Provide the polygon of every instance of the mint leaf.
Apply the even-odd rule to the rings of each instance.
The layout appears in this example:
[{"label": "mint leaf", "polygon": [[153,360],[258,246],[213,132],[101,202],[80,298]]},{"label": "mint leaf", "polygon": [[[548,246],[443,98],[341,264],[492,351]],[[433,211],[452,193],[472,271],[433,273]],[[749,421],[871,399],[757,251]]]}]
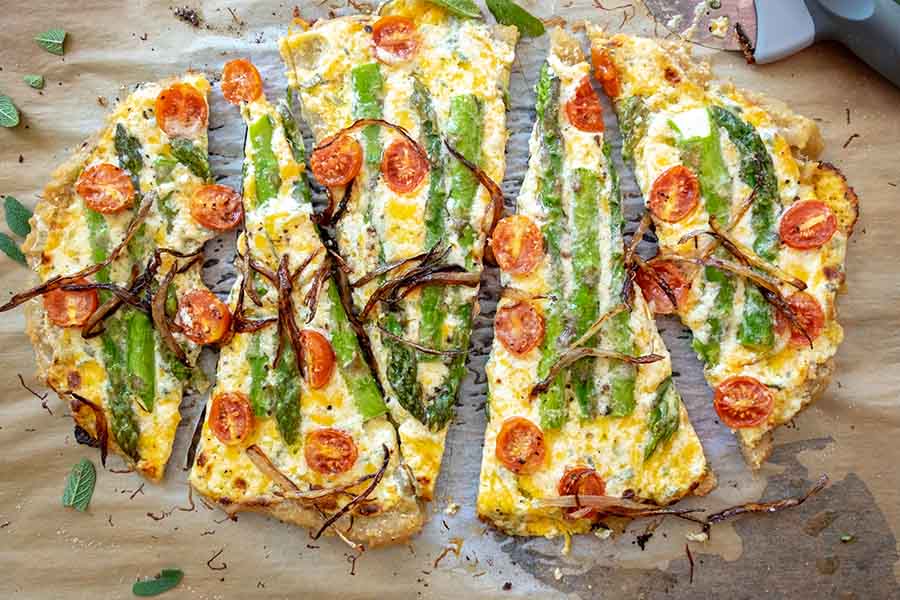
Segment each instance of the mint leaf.
[{"label": "mint leaf", "polygon": [[43,76],[34,74],[24,75],[23,80],[31,87],[38,90],[43,89],[45,84]]},{"label": "mint leaf", "polygon": [[10,97],[4,95],[0,95],[0,126],[10,128],[17,126],[20,121],[19,113],[12,101]]},{"label": "mint leaf", "polygon": [[25,237],[30,233],[31,229],[29,221],[32,215],[31,211],[23,205],[14,197],[7,195],[4,201],[4,208],[6,221],[11,231],[17,235]]},{"label": "mint leaf", "polygon": [[72,507],[82,512],[86,511],[91,499],[94,489],[96,481],[96,471],[94,465],[90,460],[83,458],[72,469],[67,479],[65,488],[62,500],[63,506]]},{"label": "mint leaf", "polygon": [[27,265],[25,256],[18,246],[16,242],[5,233],[0,232],[0,250],[10,258],[23,265]]},{"label": "mint leaf", "polygon": [[481,18],[481,12],[473,0],[430,0],[431,3],[438,5],[459,16],[474,18]]},{"label": "mint leaf", "polygon": [[180,569],[164,569],[153,579],[141,580],[137,581],[133,584],[132,591],[135,596],[144,597],[156,596],[176,587],[182,581],[184,574]]},{"label": "mint leaf", "polygon": [[67,33],[61,29],[51,29],[38,35],[34,39],[41,48],[53,54],[61,56],[64,54],[64,43]]},{"label": "mint leaf", "polygon": [[545,33],[544,23],[535,17],[511,0],[486,0],[487,7],[498,22],[504,25],[511,25],[517,27],[522,36],[531,37],[539,37]]}]

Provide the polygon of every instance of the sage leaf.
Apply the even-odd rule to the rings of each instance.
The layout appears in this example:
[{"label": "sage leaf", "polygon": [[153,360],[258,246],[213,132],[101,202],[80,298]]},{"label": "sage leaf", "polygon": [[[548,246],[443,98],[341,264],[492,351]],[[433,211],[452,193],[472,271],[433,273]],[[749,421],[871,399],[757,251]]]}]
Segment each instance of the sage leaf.
[{"label": "sage leaf", "polygon": [[430,0],[431,3],[438,5],[459,16],[473,18],[481,18],[482,16],[478,7],[473,0]]},{"label": "sage leaf", "polygon": [[17,126],[20,121],[19,113],[12,100],[10,97],[0,94],[0,126],[10,128]]},{"label": "sage leaf", "polygon": [[51,29],[38,35],[34,39],[41,48],[53,54],[61,56],[64,54],[64,43],[67,33],[61,29]]},{"label": "sage leaf", "polygon": [[545,33],[545,28],[543,22],[538,19],[517,4],[511,0],[486,0],[487,7],[498,22],[504,25],[509,25],[517,27],[521,35],[527,37],[539,37]]},{"label": "sage leaf", "polygon": [[62,499],[63,506],[74,508],[82,512],[86,511],[91,499],[94,489],[96,481],[96,471],[94,465],[90,460],[83,458],[72,469],[67,479],[65,488]]},{"label": "sage leaf", "polygon": [[6,195],[4,202],[5,219],[11,231],[17,235],[25,238],[31,231],[31,227],[28,220],[32,217],[32,212],[12,196]]},{"label": "sage leaf", "polygon": [[163,569],[155,578],[137,581],[133,584],[132,591],[135,596],[144,597],[156,596],[174,588],[182,581],[184,574],[180,569]]},{"label": "sage leaf", "polygon": [[10,258],[23,265],[27,265],[25,256],[16,243],[11,237],[4,233],[0,232],[0,250]]},{"label": "sage leaf", "polygon": [[43,89],[45,84],[43,76],[39,75],[31,74],[23,76],[23,80],[31,87],[38,90]]}]

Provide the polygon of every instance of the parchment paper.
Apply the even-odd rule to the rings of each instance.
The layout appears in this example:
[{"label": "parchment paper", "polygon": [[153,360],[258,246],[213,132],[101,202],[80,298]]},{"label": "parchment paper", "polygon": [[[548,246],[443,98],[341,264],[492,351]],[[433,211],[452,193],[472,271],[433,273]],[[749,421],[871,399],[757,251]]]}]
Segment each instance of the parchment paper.
[{"label": "parchment paper", "polygon": [[[720,483],[709,497],[686,504],[716,510],[735,503],[800,493],[823,472],[831,475],[833,486],[800,508],[774,516],[746,518],[716,527],[708,543],[690,543],[695,568],[690,583],[685,534],[697,528],[676,520],[635,522],[605,541],[588,535],[574,540],[569,555],[562,555],[563,541],[512,539],[490,531],[473,516],[484,422],[485,364],[497,288],[496,272],[488,270],[464,394],[450,437],[430,523],[410,545],[364,553],[351,576],[348,548],[334,538],[313,543],[305,531],[256,516],[242,516],[235,524],[197,502],[189,512],[183,456],[202,398],[187,398],[176,448],[163,485],[143,484],[138,475],[101,471],[88,513],[61,508],[60,498],[68,469],[83,456],[100,465],[97,451],[76,445],[65,406],[51,395],[42,403],[19,385],[17,372],[40,393],[21,310],[0,316],[0,565],[0,598],[127,598],[134,580],[173,566],[184,570],[186,578],[171,598],[292,597],[350,598],[581,597],[900,597],[897,536],[900,525],[900,266],[900,160],[900,93],[839,46],[821,44],[779,64],[750,67],[739,56],[706,51],[720,76],[783,99],[820,123],[828,145],[824,157],[842,168],[860,195],[862,216],[848,250],[848,293],[838,302],[846,334],[833,384],[818,403],[777,435],[777,451],[757,477],[749,473],[728,430],[718,423],[686,331],[675,320],[660,320],[678,375],[677,382]],[[24,117],[18,129],[0,130],[0,191],[33,206],[52,169],[97,128],[122,87],[195,68],[215,79],[226,60],[247,55],[260,67],[272,98],[283,92],[285,81],[275,43],[291,19],[292,3],[239,1],[191,3],[203,20],[198,29],[176,19],[168,2],[4,0],[0,9],[0,92],[12,96]],[[503,189],[512,201],[524,175],[533,109],[533,85],[547,46],[547,38],[520,42],[511,91],[509,166]],[[523,2],[542,17],[563,16],[570,25],[586,17],[614,29],[654,34],[654,22],[628,0]],[[239,186],[242,131],[239,116],[213,88],[210,143],[213,171],[229,185]],[[231,238],[209,243],[207,280],[221,292],[228,290]],[[45,53],[31,39],[52,26],[69,31],[64,59]],[[301,2],[299,9],[307,20],[355,11],[340,0]],[[30,284],[27,271],[2,258],[0,288],[5,296]],[[620,164],[631,222],[641,213],[632,174]],[[42,73],[48,83],[41,93],[25,86],[22,75]],[[462,540],[461,553],[433,562],[453,540]]]}]

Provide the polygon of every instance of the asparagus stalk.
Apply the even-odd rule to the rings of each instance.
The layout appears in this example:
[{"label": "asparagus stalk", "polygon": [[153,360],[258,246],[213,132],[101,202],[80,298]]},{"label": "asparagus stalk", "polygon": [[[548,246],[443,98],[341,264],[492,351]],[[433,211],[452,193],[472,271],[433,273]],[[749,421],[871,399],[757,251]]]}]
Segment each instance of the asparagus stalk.
[{"label": "asparagus stalk", "polygon": [[149,412],[153,410],[156,393],[156,365],[155,338],[152,322],[146,313],[129,308],[126,317],[127,321],[126,361],[128,372],[127,382],[130,395],[134,396],[144,409]]},{"label": "asparagus stalk", "polygon": [[655,401],[648,416],[648,424],[649,436],[644,448],[644,461],[648,460],[659,446],[670,438],[678,430],[680,423],[680,413],[681,399],[670,376],[657,388]]},{"label": "asparagus stalk", "polygon": [[[420,421],[424,421],[425,417],[424,405],[421,400],[421,387],[417,379],[417,364],[415,351],[410,347],[389,338],[383,338],[383,342],[391,358],[386,369],[387,377],[395,396],[402,407]],[[384,319],[386,329],[395,335],[402,336],[404,329],[398,316],[395,312],[389,312]]]},{"label": "asparagus stalk", "polygon": [[676,131],[676,142],[681,152],[682,161],[698,175],[701,193],[707,213],[717,219],[719,223],[728,223],[730,219],[732,181],[722,155],[719,129],[718,125],[709,127],[709,132],[706,136],[685,137],[675,124],[670,121],[670,125]]},{"label": "asparagus stalk", "polygon": [[261,417],[269,414],[271,407],[270,399],[266,389],[266,382],[270,357],[261,350],[262,338],[265,334],[264,330],[254,334],[249,344],[247,356],[250,368],[251,387],[249,397],[254,414]]},{"label": "asparagus stalk", "polygon": [[282,354],[272,373],[272,382],[270,390],[271,406],[279,432],[286,445],[293,445],[297,440],[301,418],[300,387],[300,374],[297,369],[295,351],[289,339],[283,339],[282,344]]},{"label": "asparagus stalk", "polygon": [[278,161],[272,148],[272,138],[274,126],[273,121],[268,115],[264,115],[249,125],[249,138],[253,151],[253,162],[256,186],[256,207],[261,207],[278,194],[281,183]]},{"label": "asparagus stalk", "polygon": [[[466,353],[462,353],[455,356],[452,360],[447,377],[427,404],[426,411],[426,424],[434,431],[440,430],[452,419],[454,412],[454,406],[459,388],[465,376]],[[469,302],[457,303],[456,314],[459,324],[452,337],[452,343],[458,348],[468,348],[472,323],[472,306]]]},{"label": "asparagus stalk", "polygon": [[[474,95],[459,95],[451,98],[447,134],[450,144],[469,161],[478,164],[481,158],[481,141],[483,130],[483,119],[481,103]],[[452,216],[456,224],[458,240],[463,252],[468,256],[476,237],[476,233],[470,219],[472,205],[480,183],[473,173],[457,159],[453,159],[448,164],[449,195],[452,208]],[[471,268],[471,260],[467,258],[467,267]]]},{"label": "asparagus stalk", "polygon": [[747,281],[744,285],[744,307],[741,322],[738,329],[738,339],[742,345],[750,348],[759,349],[771,348],[774,343],[774,317],[772,307],[765,299],[756,285]]},{"label": "asparagus stalk", "polygon": [[692,344],[694,349],[707,366],[712,366],[718,363],[720,355],[721,341],[724,334],[724,326],[729,312],[732,308],[734,296],[734,283],[731,277],[727,275],[721,270],[714,267],[704,267],[704,285],[714,284],[719,286],[712,309],[707,317],[707,330],[704,341],[695,335]]},{"label": "asparagus stalk", "polygon": [[[355,119],[372,118],[379,118],[383,116],[382,106],[383,80],[378,63],[369,63],[354,67],[351,72],[351,84],[353,96],[353,114]],[[363,130],[365,159],[367,164],[376,168],[380,162],[382,152],[379,127],[373,125],[367,127]]]}]

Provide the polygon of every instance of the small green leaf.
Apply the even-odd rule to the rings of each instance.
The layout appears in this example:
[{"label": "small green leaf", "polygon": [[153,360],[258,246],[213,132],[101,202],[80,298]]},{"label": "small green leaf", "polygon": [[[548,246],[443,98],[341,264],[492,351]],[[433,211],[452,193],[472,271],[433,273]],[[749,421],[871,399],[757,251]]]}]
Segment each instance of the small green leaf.
[{"label": "small green leaf", "polygon": [[29,221],[32,215],[31,211],[19,202],[16,198],[6,195],[4,202],[5,217],[10,230],[18,236],[25,237],[30,233],[31,229]]},{"label": "small green leaf", "polygon": [[43,89],[45,84],[43,76],[34,74],[30,74],[23,77],[24,81],[31,87],[38,90]]},{"label": "small green leaf", "polygon": [[473,18],[481,18],[482,16],[478,7],[473,0],[430,0],[431,3],[438,5],[459,16]]},{"label": "small green leaf", "polygon": [[517,4],[511,0],[486,0],[487,7],[499,23],[506,25],[511,25],[517,27],[522,36],[531,37],[539,37],[545,33],[545,28],[543,22],[538,19]]},{"label": "small green leaf", "polygon": [[33,39],[45,50],[53,54],[61,56],[64,54],[64,43],[67,33],[61,29],[52,29],[38,35]]},{"label": "small green leaf", "polygon": [[91,499],[94,489],[96,481],[96,471],[94,465],[90,460],[83,458],[72,469],[67,479],[65,488],[62,500],[63,506],[72,507],[82,512],[86,511]]},{"label": "small green leaf", "polygon": [[25,256],[20,249],[15,241],[6,234],[1,232],[0,233],[0,250],[10,258],[23,265],[27,265]]},{"label": "small green leaf", "polygon": [[134,582],[132,590],[135,596],[144,597],[156,596],[174,588],[182,581],[184,574],[180,569],[164,569],[153,579],[141,580]]},{"label": "small green leaf", "polygon": [[10,97],[4,95],[0,95],[0,126],[9,128],[17,126],[20,121],[19,113]]}]

